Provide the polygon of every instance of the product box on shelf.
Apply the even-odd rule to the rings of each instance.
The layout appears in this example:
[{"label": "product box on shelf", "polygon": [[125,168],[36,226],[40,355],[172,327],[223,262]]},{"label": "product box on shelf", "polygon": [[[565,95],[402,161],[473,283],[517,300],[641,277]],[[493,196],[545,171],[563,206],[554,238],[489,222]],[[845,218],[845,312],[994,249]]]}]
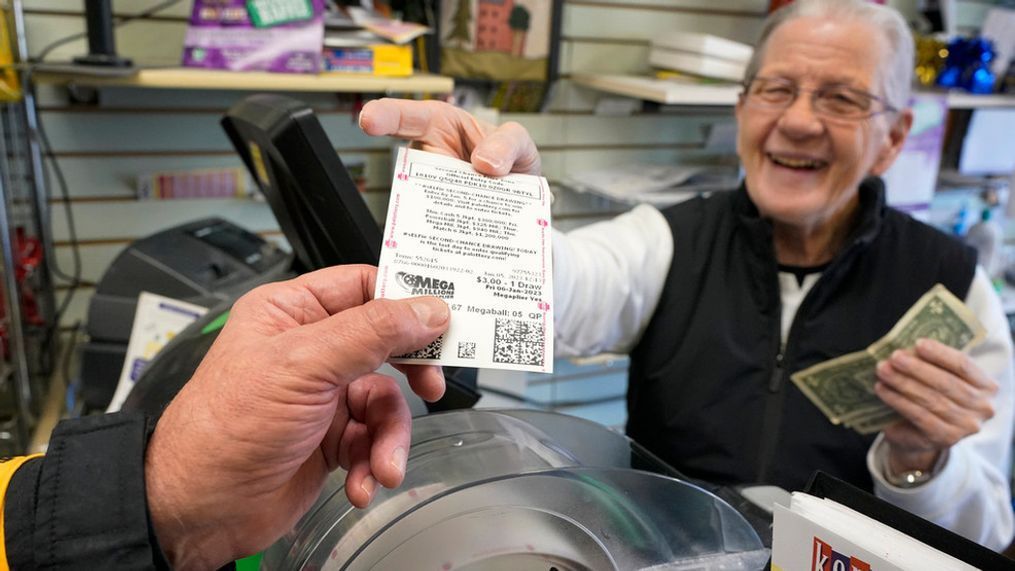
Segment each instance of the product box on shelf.
[{"label": "product box on shelf", "polygon": [[321,49],[324,33],[324,0],[195,0],[184,41],[183,66],[238,71],[264,71],[298,73],[318,73],[321,69]]},{"label": "product box on shelf", "polygon": [[325,47],[323,53],[323,69],[328,72],[358,73],[382,76],[411,76],[413,72],[412,64],[413,58],[412,46],[407,45],[377,44],[368,46],[354,47]]}]

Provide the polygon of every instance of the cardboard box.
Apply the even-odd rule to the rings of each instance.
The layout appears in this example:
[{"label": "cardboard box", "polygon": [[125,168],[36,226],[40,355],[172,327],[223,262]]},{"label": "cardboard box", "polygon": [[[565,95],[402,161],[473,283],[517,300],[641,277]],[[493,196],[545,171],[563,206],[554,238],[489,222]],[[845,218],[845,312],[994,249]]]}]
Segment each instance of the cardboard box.
[{"label": "cardboard box", "polygon": [[406,45],[376,44],[362,47],[324,47],[323,52],[323,63],[324,71],[329,72],[358,73],[382,76],[412,76],[413,47]]}]

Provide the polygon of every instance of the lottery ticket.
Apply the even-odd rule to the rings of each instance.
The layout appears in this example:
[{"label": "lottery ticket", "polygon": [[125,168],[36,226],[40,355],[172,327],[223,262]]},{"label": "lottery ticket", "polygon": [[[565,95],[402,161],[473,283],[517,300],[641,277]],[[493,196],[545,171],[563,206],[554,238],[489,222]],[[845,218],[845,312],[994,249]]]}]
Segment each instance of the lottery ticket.
[{"label": "lottery ticket", "polygon": [[396,363],[420,363],[544,372],[553,372],[552,270],[549,185],[544,177],[514,173],[503,177],[487,177],[475,171],[469,163],[437,154],[404,148],[398,152],[384,233],[375,297],[397,299],[425,295],[441,297],[451,307],[451,321],[448,331],[429,346],[390,360]]}]

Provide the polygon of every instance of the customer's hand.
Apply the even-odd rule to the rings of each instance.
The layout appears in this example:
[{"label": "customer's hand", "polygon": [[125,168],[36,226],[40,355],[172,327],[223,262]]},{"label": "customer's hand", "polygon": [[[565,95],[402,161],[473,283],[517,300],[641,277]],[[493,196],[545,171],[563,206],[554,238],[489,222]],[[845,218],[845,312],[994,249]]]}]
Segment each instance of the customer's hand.
[{"label": "customer's hand", "polygon": [[[265,549],[293,526],[317,498],[329,472],[340,466],[348,470],[345,493],[358,508],[368,504],[378,483],[390,488],[402,482],[410,439],[411,416],[394,379],[373,372],[391,355],[421,348],[444,332],[450,320],[446,303],[435,297],[371,301],[377,269],[367,266],[345,266],[320,270],[289,281],[261,286],[236,301],[226,326],[191,379],[161,417],[149,445],[145,465],[148,502],[157,538],[175,568],[214,569],[238,557]],[[437,367],[407,367],[411,385],[423,398],[436,399],[443,393],[443,375]]]},{"label": "customer's hand", "polygon": [[359,124],[364,133],[375,136],[387,135],[413,141],[416,147],[422,150],[446,155],[470,162],[478,172],[491,176],[501,176],[513,172],[540,175],[540,158],[535,145],[525,128],[515,122],[509,122],[497,127],[479,120],[465,111],[444,102],[385,98],[368,102],[360,113]]},{"label": "customer's hand", "polygon": [[905,419],[884,429],[885,439],[889,446],[889,468],[895,473],[911,470],[929,470],[939,457],[958,441],[979,431],[983,423],[995,415],[990,399],[998,391],[998,385],[965,353],[930,339],[920,339],[914,349],[897,351],[878,365],[877,372],[879,382],[875,386],[875,393]]}]

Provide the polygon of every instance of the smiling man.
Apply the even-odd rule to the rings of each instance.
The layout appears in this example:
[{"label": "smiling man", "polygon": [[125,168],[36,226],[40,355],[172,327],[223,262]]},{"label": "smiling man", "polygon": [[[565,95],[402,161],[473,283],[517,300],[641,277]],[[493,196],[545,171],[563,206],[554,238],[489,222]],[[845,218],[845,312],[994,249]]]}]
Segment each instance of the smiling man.
[{"label": "smiling man", "polygon": [[[897,156],[913,119],[910,110],[897,111],[882,95],[889,71],[881,60],[893,49],[886,37],[864,21],[839,21],[814,16],[795,19],[775,28],[750,68],[744,94],[736,108],[738,127],[738,153],[746,171],[745,184],[749,196],[760,212],[774,221],[776,248],[780,263],[813,266],[830,261],[847,236],[859,206],[858,186],[866,176],[883,174]],[[908,95],[908,85],[890,94],[903,107]]]},{"label": "smiling man", "polygon": [[[889,8],[859,0],[799,0],[769,17],[747,73],[737,108],[738,150],[746,176],[739,190],[691,200],[662,211],[643,205],[615,219],[554,237],[557,352],[562,355],[631,352],[627,433],[685,474],[719,484],[769,483],[800,490],[814,470],[823,470],[996,550],[1012,540],[1013,522],[1008,481],[1013,423],[1012,344],[1000,302],[970,248],[888,206],[880,178],[899,154],[913,118],[907,107],[913,64],[913,40],[901,16]],[[831,423],[789,380],[791,373],[862,348],[883,336],[923,293],[941,282],[976,314],[989,333],[968,355],[927,339],[878,363],[876,394],[904,418],[877,435],[861,435]],[[412,138],[424,149],[469,159],[477,170],[492,175],[539,171],[540,158],[528,134],[518,124],[484,125],[461,110],[440,103],[381,100],[367,104],[359,121],[366,133]]]}]

